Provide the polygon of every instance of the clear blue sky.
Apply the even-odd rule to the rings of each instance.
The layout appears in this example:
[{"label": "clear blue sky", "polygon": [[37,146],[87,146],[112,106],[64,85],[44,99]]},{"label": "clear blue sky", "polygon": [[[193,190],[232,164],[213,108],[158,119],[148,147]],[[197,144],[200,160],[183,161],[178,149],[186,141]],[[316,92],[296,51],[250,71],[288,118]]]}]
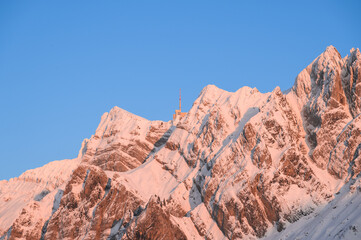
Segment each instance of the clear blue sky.
[{"label": "clear blue sky", "polygon": [[182,88],[183,109],[187,111],[202,89],[210,83],[229,91],[234,91],[245,85],[258,88],[262,92],[272,91],[278,85],[283,91],[291,87],[297,74],[330,45],[334,45],[344,57],[352,47],[361,47],[361,1],[293,1],[147,1],[0,1],[0,133],[0,180],[17,176],[28,169],[41,166],[50,161],[76,157],[83,138],[88,138],[94,133],[102,114],[117,106],[151,120],[170,120],[174,110],[178,107],[178,89]]}]

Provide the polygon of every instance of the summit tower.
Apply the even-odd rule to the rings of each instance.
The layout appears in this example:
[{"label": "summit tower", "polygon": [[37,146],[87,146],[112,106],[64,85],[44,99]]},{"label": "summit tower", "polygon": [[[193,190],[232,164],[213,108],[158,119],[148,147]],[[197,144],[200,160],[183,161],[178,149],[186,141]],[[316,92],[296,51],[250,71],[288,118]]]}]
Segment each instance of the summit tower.
[{"label": "summit tower", "polygon": [[173,121],[177,119],[181,119],[183,117],[187,114],[186,112],[182,112],[181,109],[181,89],[179,89],[179,109],[177,110],[175,110],[175,114],[173,114]]}]

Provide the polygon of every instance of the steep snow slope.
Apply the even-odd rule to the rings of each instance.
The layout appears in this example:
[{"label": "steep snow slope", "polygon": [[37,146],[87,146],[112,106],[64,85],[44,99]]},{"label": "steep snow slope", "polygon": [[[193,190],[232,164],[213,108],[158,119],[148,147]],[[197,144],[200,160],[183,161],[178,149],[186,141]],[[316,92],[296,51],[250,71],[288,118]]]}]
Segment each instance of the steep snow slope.
[{"label": "steep snow slope", "polygon": [[265,239],[296,239],[300,240],[305,239],[342,239],[355,240],[360,239],[361,233],[360,234],[361,220],[361,187],[360,176],[354,180],[350,181],[342,187],[340,191],[336,193],[335,198],[326,205],[316,209],[313,213],[286,227],[285,231],[278,233],[275,229],[265,236]]},{"label": "steep snow slope", "polygon": [[[325,232],[332,237],[359,237],[360,217],[354,213],[348,221],[332,204],[336,204],[346,211],[356,209],[359,180],[356,176],[361,172],[361,134],[360,95],[361,77],[360,68],[361,56],[358,49],[352,49],[349,56],[342,58],[335,48],[330,46],[305,69],[297,77],[293,88],[285,94],[277,87],[270,93],[261,93],[256,89],[244,87],[233,93],[222,90],[212,85],[205,87],[187,114],[177,122],[149,121],[116,107],[102,117],[99,127],[89,140],[85,140],[73,172],[56,196],[54,191],[39,202],[29,201],[17,220],[9,220],[2,231],[6,232],[13,221],[11,231],[4,238],[16,239],[31,236],[47,239],[223,239],[289,238],[315,239]],[[315,216],[323,216],[326,220],[336,217],[329,211],[340,214],[337,220],[340,224],[331,231],[326,230],[332,222],[326,222],[319,228],[310,227],[321,217],[309,218]],[[297,227],[309,227],[308,234]],[[44,216],[37,212],[47,212]]]}]

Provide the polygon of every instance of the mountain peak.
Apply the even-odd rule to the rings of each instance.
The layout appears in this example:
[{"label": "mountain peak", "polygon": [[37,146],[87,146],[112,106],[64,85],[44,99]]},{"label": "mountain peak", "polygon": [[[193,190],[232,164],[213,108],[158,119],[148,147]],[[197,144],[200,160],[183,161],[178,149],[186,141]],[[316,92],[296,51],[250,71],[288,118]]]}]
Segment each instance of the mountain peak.
[{"label": "mountain peak", "polygon": [[352,48],[350,51],[350,55],[346,57],[348,62],[352,63],[358,59],[361,59],[361,54],[359,48]]},{"label": "mountain peak", "polygon": [[341,55],[338,51],[334,46],[331,45],[326,48],[326,49],[317,59],[319,60],[322,65],[329,64],[329,62],[333,62],[336,63],[340,60],[342,59]]},{"label": "mountain peak", "polygon": [[226,92],[225,90],[221,89],[215,85],[211,84],[210,84],[203,88],[203,89],[200,94],[200,95],[211,94],[211,95],[213,94],[217,94],[221,92]]},{"label": "mountain peak", "polygon": [[337,49],[332,45],[328,45],[330,46],[327,46],[325,51],[323,52],[337,52],[338,53]]},{"label": "mountain peak", "polygon": [[[341,71],[342,59],[341,55],[334,46],[331,45],[326,48],[324,52],[319,55],[315,60],[299,73],[296,79],[294,84],[293,89],[299,97],[303,98],[303,96],[308,98],[313,88],[317,92],[315,88],[326,87],[330,87],[329,82],[334,80],[335,71],[339,72]],[[329,92],[330,89],[326,90]]]},{"label": "mountain peak", "polygon": [[350,51],[351,55],[352,54],[360,55],[360,51],[359,48],[352,48]]},{"label": "mountain peak", "polygon": [[341,58],[341,55],[336,48],[332,45],[328,46],[327,46],[325,51],[323,52],[331,55],[334,55],[340,58]]}]

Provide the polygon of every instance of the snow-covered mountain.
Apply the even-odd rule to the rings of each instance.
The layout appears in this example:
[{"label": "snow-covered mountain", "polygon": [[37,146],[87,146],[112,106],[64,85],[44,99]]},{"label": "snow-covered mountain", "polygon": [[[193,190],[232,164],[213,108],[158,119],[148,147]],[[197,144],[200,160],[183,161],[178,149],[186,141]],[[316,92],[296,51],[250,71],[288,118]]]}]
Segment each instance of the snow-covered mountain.
[{"label": "snow-covered mountain", "polygon": [[277,86],[271,93],[261,93],[256,89],[244,87],[233,93],[225,91],[211,85],[204,88],[190,110],[183,118],[168,122],[146,120],[117,107],[104,114],[94,135],[89,139],[85,139],[77,159],[52,162],[40,168],[27,171],[18,178],[0,182],[0,234],[3,239],[259,239],[361,239],[361,233],[361,69],[361,55],[359,49],[351,49],[350,55],[342,58],[335,48],[330,46],[297,76],[293,89],[284,93]]}]

